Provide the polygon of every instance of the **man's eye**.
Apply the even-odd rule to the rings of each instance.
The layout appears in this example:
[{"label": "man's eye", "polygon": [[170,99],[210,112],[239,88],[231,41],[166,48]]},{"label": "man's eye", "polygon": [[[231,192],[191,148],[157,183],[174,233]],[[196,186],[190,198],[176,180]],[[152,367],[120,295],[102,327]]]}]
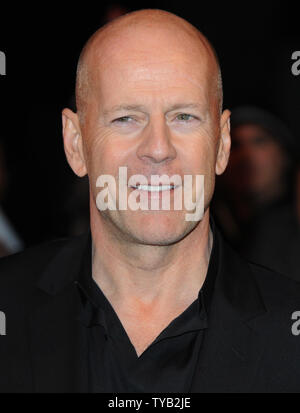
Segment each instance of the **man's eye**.
[{"label": "man's eye", "polygon": [[188,121],[192,119],[193,118],[195,117],[189,114],[179,114],[176,118],[180,121]]},{"label": "man's eye", "polygon": [[115,122],[126,123],[130,120],[132,120],[132,118],[128,116],[125,116],[118,118],[112,121]]}]

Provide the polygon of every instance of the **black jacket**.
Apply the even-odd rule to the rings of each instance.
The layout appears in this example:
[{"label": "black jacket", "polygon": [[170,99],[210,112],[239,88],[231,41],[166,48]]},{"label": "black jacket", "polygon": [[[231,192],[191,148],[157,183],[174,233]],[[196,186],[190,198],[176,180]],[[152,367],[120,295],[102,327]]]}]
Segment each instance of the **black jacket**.
[{"label": "black jacket", "polygon": [[[0,336],[0,392],[87,392],[87,376],[86,355],[83,351],[85,336],[81,323],[77,319],[81,304],[76,281],[80,268],[82,255],[88,239],[88,234],[79,237],[50,242],[0,260],[0,310],[6,315],[6,335]],[[219,269],[209,315],[209,326],[206,331],[196,371],[192,392],[300,392],[300,336],[292,332],[292,315],[300,309],[300,284],[272,271],[243,261],[215,232],[219,243]]]}]

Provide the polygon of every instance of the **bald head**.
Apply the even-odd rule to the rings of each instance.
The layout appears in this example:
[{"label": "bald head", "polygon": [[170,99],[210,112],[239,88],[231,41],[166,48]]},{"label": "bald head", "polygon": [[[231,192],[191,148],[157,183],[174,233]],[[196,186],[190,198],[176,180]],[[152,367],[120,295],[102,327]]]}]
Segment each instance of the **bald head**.
[{"label": "bald head", "polygon": [[[184,181],[186,176],[192,177],[205,176],[204,187],[200,183],[201,197],[198,179],[192,179],[192,187],[189,191],[189,199],[205,199],[204,211],[207,211],[213,195],[215,175],[223,173],[227,164],[230,150],[229,111],[225,110],[221,112],[222,92],[220,70],[213,48],[205,37],[194,27],[184,20],[170,13],[159,10],[142,10],[122,16],[101,28],[87,42],[81,54],[78,67],[76,93],[78,114],[67,108],[63,110],[63,130],[65,151],[70,165],[78,176],[89,175],[91,221],[101,234],[105,225],[110,240],[113,232],[117,240],[133,245],[170,246],[183,239],[197,226],[197,222],[185,220],[185,212],[191,208],[185,205],[176,210],[150,211],[147,206],[136,209],[118,207],[112,210],[99,211],[97,201],[99,194],[99,177],[115,177],[116,191],[109,189],[107,195],[117,207],[119,201],[144,194],[152,206],[152,200],[164,199],[162,187],[159,191],[143,190],[137,195],[131,179],[138,177],[140,185],[152,183],[152,177],[179,177]],[[170,191],[164,189],[175,202],[177,185]],[[124,166],[127,178],[120,177],[120,170]],[[181,199],[182,188],[178,188],[178,195]]]},{"label": "bald head", "polygon": [[223,99],[221,71],[216,54],[212,46],[202,33],[184,19],[165,11],[148,9],[138,11],[124,15],[103,26],[91,36],[85,45],[80,55],[77,68],[76,87],[76,102],[79,119],[83,122],[87,105],[93,93],[94,85],[97,80],[97,74],[104,64],[109,64],[109,60],[122,52],[126,59],[133,49],[137,54],[141,48],[144,53],[151,55],[164,55],[164,47],[170,53],[180,47],[184,54],[190,54],[195,63],[206,67],[207,79],[211,86],[211,93],[218,107],[219,112],[221,112]]}]

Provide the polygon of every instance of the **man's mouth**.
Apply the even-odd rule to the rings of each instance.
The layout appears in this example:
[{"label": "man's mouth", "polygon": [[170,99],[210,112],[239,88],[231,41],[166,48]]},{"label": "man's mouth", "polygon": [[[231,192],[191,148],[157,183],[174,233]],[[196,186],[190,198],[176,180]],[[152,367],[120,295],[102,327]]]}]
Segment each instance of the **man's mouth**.
[{"label": "man's mouth", "polygon": [[142,191],[154,192],[158,192],[174,190],[177,187],[174,185],[139,185],[135,186],[131,186],[131,188],[136,189]]}]

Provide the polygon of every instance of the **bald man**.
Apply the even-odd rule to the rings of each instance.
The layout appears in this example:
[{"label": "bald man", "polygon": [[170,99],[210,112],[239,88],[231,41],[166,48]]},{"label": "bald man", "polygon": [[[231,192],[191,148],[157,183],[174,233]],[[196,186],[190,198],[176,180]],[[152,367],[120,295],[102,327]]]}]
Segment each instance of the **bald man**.
[{"label": "bald man", "polygon": [[225,171],[230,151],[229,110],[222,111],[222,85],[219,65],[214,50],[208,41],[196,28],[177,16],[160,10],[143,10],[122,16],[97,31],[87,42],[79,58],[76,87],[77,113],[65,108],[62,113],[64,146],[67,159],[76,176],[88,175],[90,192],[90,232],[79,237],[54,241],[2,260],[0,264],[0,309],[6,315],[7,333],[0,341],[1,391],[24,392],[160,393],[193,392],[275,392],[298,391],[300,380],[300,327],[297,331],[300,306],[300,285],[277,274],[244,261],[224,243],[210,216],[209,207],[214,191],[215,176]]}]

